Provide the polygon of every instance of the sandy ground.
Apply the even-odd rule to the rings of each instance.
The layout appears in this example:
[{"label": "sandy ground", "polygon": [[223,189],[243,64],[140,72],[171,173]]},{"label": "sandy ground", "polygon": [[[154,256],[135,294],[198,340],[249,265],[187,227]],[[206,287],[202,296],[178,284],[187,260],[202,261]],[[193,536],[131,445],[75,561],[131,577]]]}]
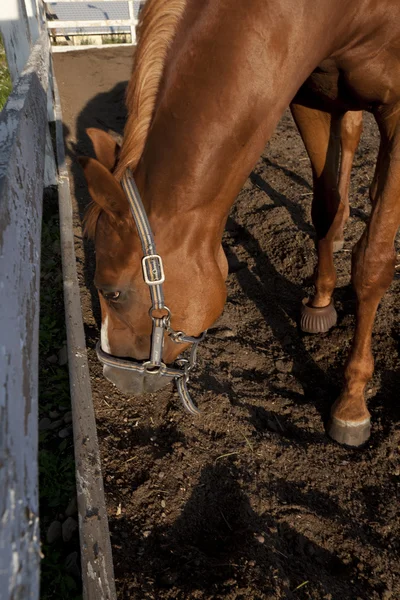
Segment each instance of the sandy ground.
[{"label": "sandy ground", "polygon": [[369,211],[368,186],[372,176],[379,140],[372,117],[366,116],[364,133],[353,168],[350,217],[344,250],[335,257],[339,277],[335,301],[339,316],[337,328],[318,337],[302,334],[296,326],[301,299],[308,294],[315,261],[313,230],[310,222],[311,182],[309,162],[290,116],[286,113],[232,209],[223,241],[229,260],[228,299],[224,313],[200,351],[200,369],[190,388],[204,415],[194,419],[183,412],[173,389],[140,398],[123,397],[104,379],[93,349],[98,336],[98,302],[91,284],[94,261],[92,247],[82,243],[79,221],[89,200],[76,155],[94,153],[84,130],[90,126],[122,132],[125,116],[122,98],[131,67],[131,50],[114,48],[55,55],[55,69],[61,96],[76,216],[76,238],[83,308],[110,523],[119,599],[223,599],[227,600],[304,599],[349,600],[400,599],[400,549],[398,503],[400,477],[399,454],[399,302],[400,278],[396,278],[381,304],[372,339],[377,371],[368,389],[369,405],[374,420],[371,440],[362,451],[340,447],[325,436],[324,423],[340,387],[343,365],[351,342],[354,325],[354,297],[350,284],[350,249],[363,230]]}]

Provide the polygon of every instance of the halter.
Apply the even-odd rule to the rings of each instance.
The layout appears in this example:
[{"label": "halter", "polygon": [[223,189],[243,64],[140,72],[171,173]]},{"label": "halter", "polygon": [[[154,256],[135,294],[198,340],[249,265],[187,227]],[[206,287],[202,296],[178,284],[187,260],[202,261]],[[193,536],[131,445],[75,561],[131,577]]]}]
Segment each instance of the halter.
[{"label": "halter", "polygon": [[[120,358],[107,353],[102,350],[100,340],[95,347],[99,361],[104,365],[124,370],[133,371],[143,376],[160,377],[167,377],[175,380],[178,393],[184,407],[189,413],[197,415],[200,411],[193,402],[187,388],[190,373],[196,364],[198,345],[204,339],[206,332],[197,337],[187,335],[181,331],[174,331],[170,325],[171,315],[169,308],[164,303],[163,283],[165,279],[162,258],[156,252],[154,237],[138,190],[131,172],[128,168],[124,173],[121,183],[127,197],[140,239],[143,251],[142,266],[143,278],[149,288],[151,300],[149,315],[153,323],[152,329],[150,359],[140,362],[130,358]],[[180,358],[175,361],[176,367],[170,367],[162,362],[162,356],[164,341],[164,332],[176,343],[188,343],[192,345],[189,358]],[[162,317],[154,316],[156,311],[165,313]]]}]

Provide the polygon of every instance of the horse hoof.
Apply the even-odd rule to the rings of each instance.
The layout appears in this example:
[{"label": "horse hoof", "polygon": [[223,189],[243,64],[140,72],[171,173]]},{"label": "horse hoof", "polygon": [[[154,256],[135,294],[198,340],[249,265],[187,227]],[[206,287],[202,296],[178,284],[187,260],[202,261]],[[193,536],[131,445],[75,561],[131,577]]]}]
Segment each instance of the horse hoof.
[{"label": "horse hoof", "polygon": [[330,304],[324,307],[313,307],[308,305],[309,299],[305,298],[303,301],[302,311],[301,312],[300,327],[303,332],[315,334],[318,333],[326,333],[331,328],[336,325],[337,319],[337,314],[332,299]]},{"label": "horse hoof", "polygon": [[333,253],[336,253],[342,250],[344,246],[344,240],[342,239],[340,240],[334,240],[333,243]]},{"label": "horse hoof", "polygon": [[349,446],[358,447],[364,444],[369,439],[371,427],[370,418],[368,418],[361,422],[351,421],[345,421],[332,417],[327,426],[327,433],[331,438],[340,444]]}]

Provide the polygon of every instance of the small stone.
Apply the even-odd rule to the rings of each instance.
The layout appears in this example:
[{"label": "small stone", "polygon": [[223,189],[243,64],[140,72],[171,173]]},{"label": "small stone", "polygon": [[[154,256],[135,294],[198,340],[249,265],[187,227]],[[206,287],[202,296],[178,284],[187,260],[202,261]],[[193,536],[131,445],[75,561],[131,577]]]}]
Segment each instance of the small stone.
[{"label": "small stone", "polygon": [[58,428],[63,425],[63,420],[56,420],[55,422],[54,420],[48,428],[50,430],[54,430]]},{"label": "small stone", "polygon": [[64,542],[68,542],[71,540],[74,533],[77,529],[78,528],[78,524],[76,520],[71,517],[68,517],[64,522],[62,525],[62,535]]},{"label": "small stone", "polygon": [[147,530],[143,532],[143,537],[147,538],[148,537],[150,536],[151,532],[150,530]]},{"label": "small stone", "polygon": [[275,362],[275,366],[277,370],[283,373],[289,373],[292,371],[293,367],[293,362],[289,360],[284,361],[282,360],[278,360]]},{"label": "small stone", "polygon": [[45,360],[51,364],[56,364],[58,360],[58,359],[57,355],[54,354],[50,356]]},{"label": "small stone", "polygon": [[255,539],[261,544],[262,544],[266,541],[265,540],[264,536],[260,535],[257,535]]},{"label": "small stone", "polygon": [[73,412],[69,411],[65,413],[64,418],[64,422],[67,423],[71,423],[72,421],[72,413]]},{"label": "small stone", "polygon": [[218,338],[223,339],[227,339],[232,338],[236,336],[236,334],[232,329],[228,327],[223,327],[225,328],[220,328],[216,330],[215,335]]},{"label": "small stone", "polygon": [[50,411],[49,413],[49,417],[52,419],[57,419],[60,415],[61,414],[57,411]]},{"label": "small stone", "polygon": [[44,418],[42,418],[39,422],[39,431],[43,431],[47,430],[51,427],[52,423],[50,419],[46,417]]},{"label": "small stone", "polygon": [[159,479],[163,479],[165,475],[165,473],[163,472],[159,472],[159,473],[158,475]]},{"label": "small stone", "polygon": [[68,355],[67,348],[65,345],[59,350],[58,357],[58,362],[60,366],[67,364],[68,360]]},{"label": "small stone", "polygon": [[65,511],[65,515],[68,517],[71,517],[77,514],[77,501],[76,497],[73,497],[70,501]]},{"label": "small stone", "polygon": [[80,580],[81,574],[80,576],[80,571],[78,563],[78,553],[75,551],[70,554],[66,557],[65,564],[65,568],[67,573],[76,579]]},{"label": "small stone", "polygon": [[52,544],[58,539],[61,537],[62,533],[62,527],[60,522],[58,521],[53,521],[50,525],[47,531],[46,537],[47,543]]},{"label": "small stone", "polygon": [[62,439],[64,439],[68,437],[72,434],[72,428],[70,427],[62,429],[61,429],[58,434],[58,436]]},{"label": "small stone", "polygon": [[164,508],[166,507],[166,504],[165,500],[161,500],[161,507]]}]

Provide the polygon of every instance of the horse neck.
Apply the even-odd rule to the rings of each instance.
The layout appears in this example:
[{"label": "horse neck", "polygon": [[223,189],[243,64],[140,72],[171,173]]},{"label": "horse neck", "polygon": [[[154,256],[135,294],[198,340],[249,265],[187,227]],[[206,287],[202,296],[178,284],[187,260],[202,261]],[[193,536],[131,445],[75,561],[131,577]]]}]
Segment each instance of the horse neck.
[{"label": "horse neck", "polygon": [[[182,221],[199,224],[216,236],[220,236],[230,207],[263,150],[279,119],[301,85],[323,58],[329,54],[337,41],[330,32],[343,15],[342,1],[319,0],[311,18],[307,17],[310,7],[309,0],[272,3],[256,0],[232,4],[231,0],[207,3],[199,16],[197,0],[188,0],[188,5],[168,57],[152,124],[137,172],[138,184],[150,214],[173,227]],[[333,13],[332,4],[338,5]]]}]

